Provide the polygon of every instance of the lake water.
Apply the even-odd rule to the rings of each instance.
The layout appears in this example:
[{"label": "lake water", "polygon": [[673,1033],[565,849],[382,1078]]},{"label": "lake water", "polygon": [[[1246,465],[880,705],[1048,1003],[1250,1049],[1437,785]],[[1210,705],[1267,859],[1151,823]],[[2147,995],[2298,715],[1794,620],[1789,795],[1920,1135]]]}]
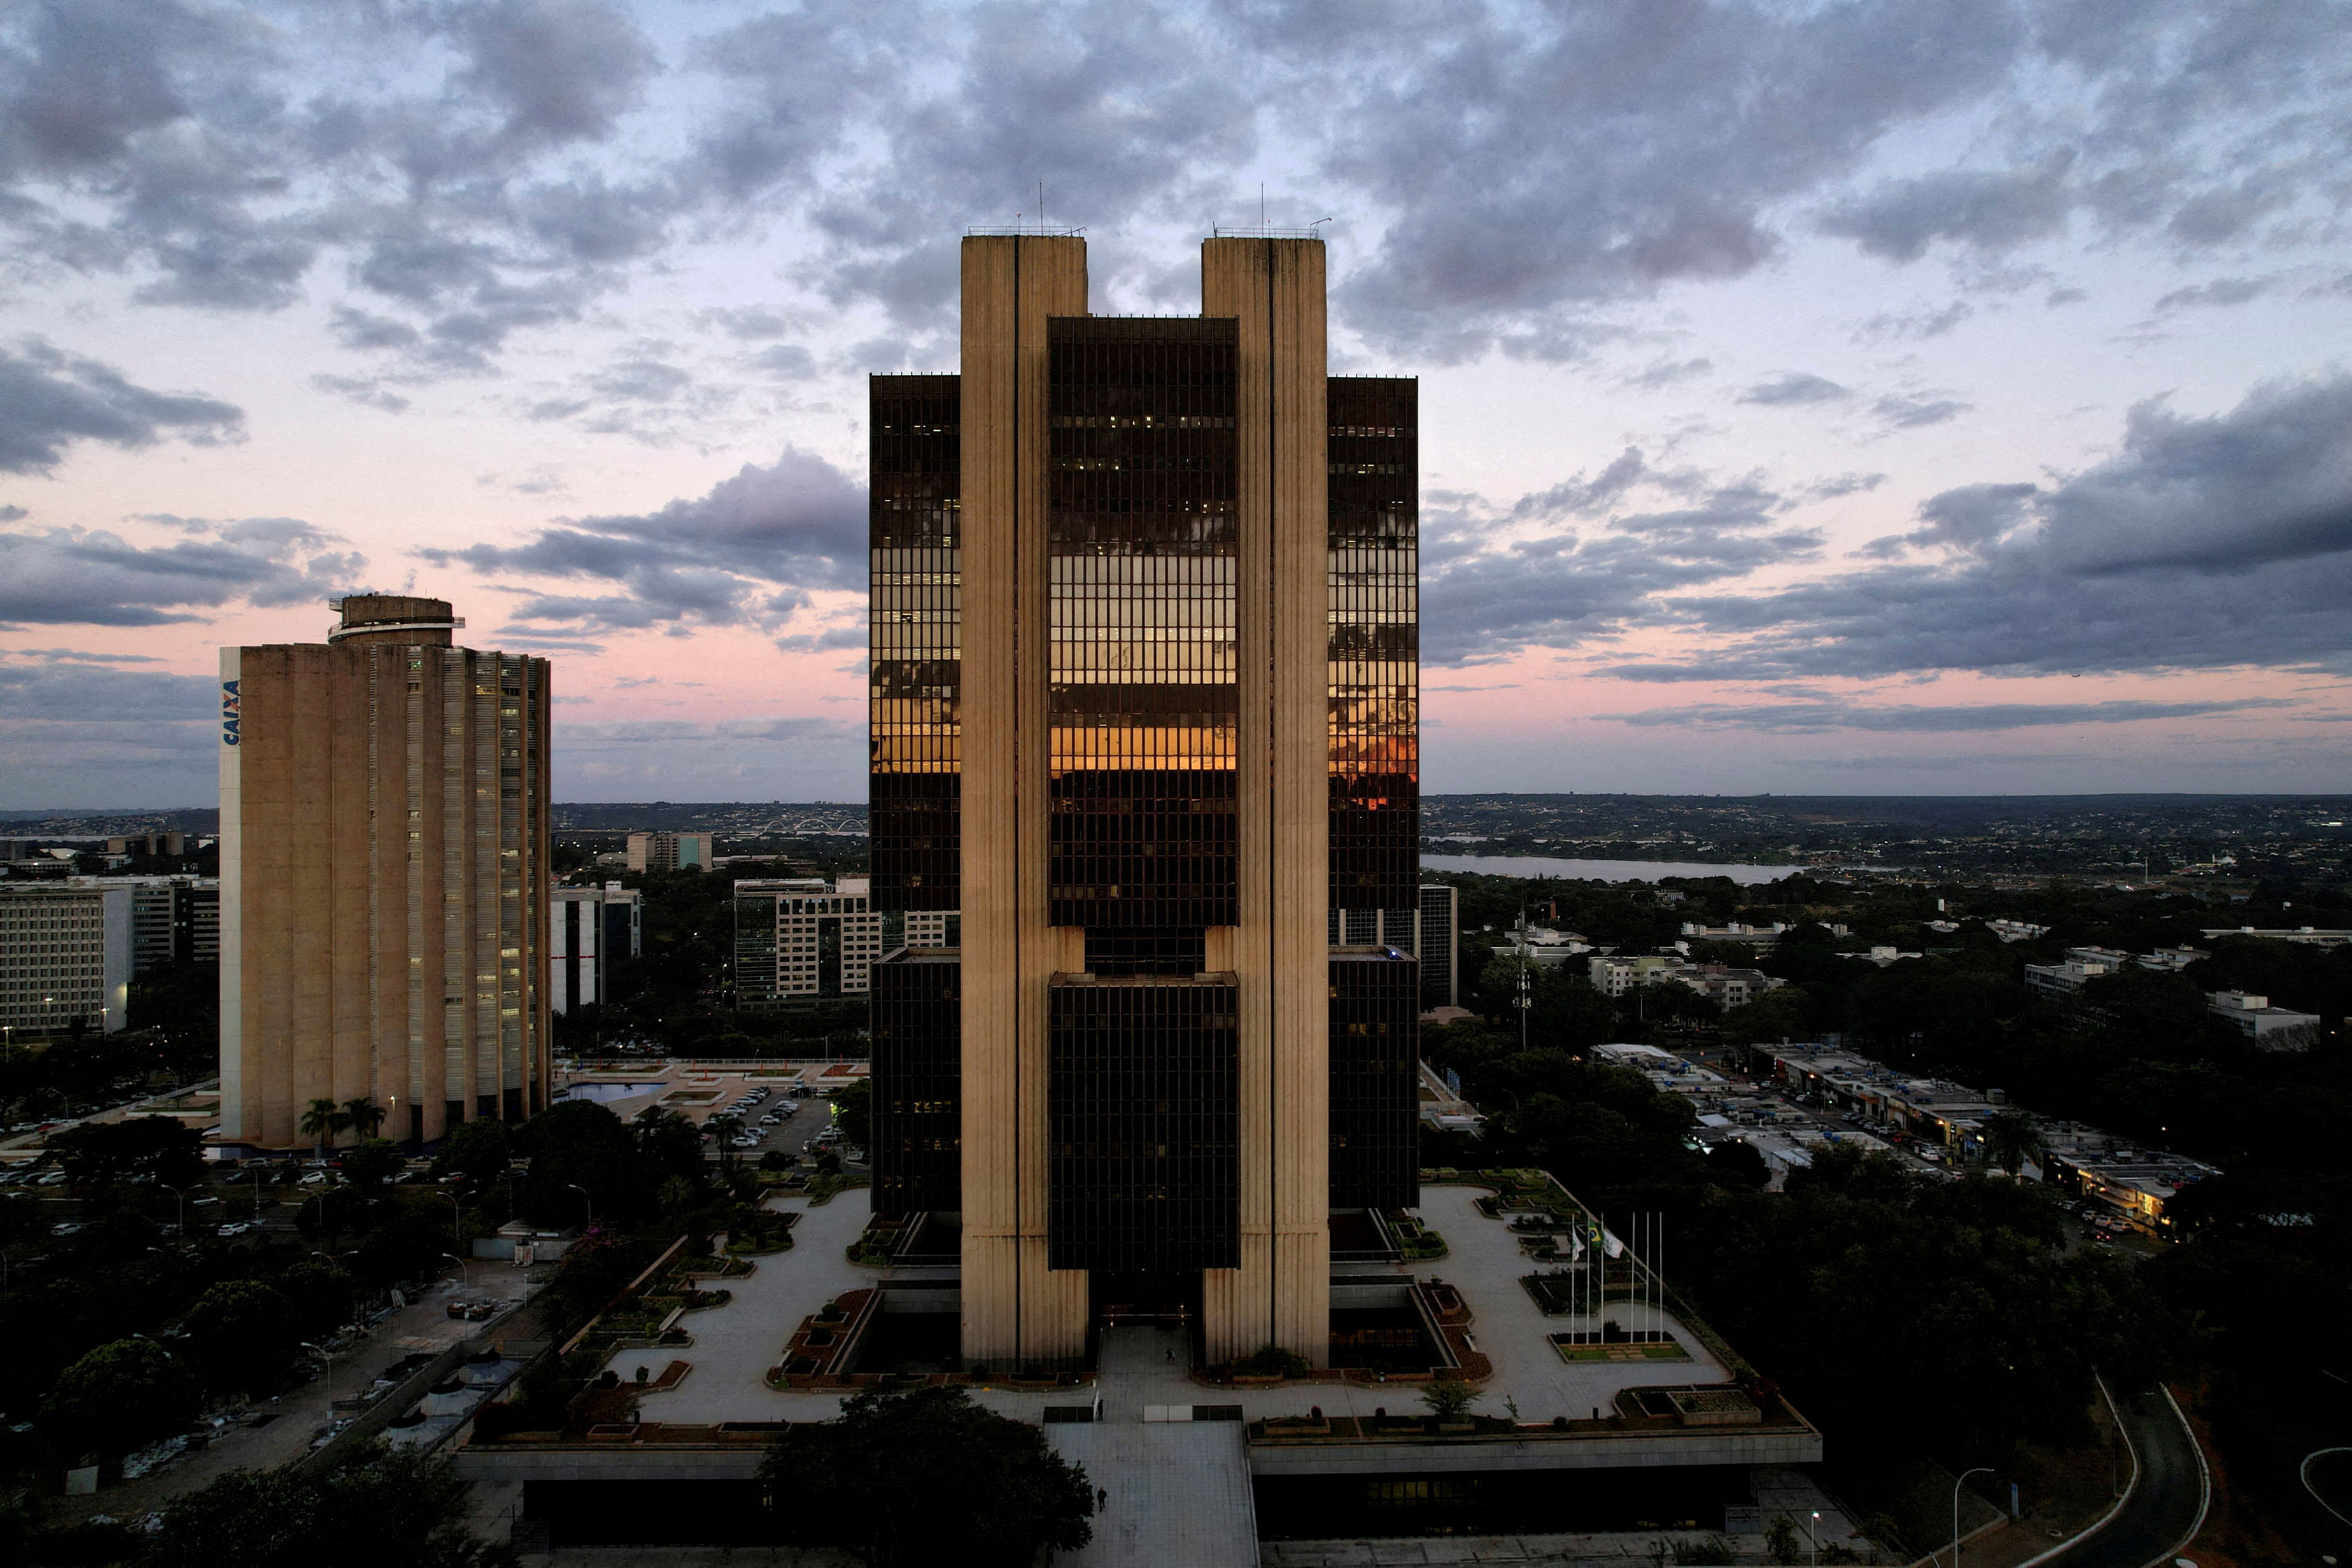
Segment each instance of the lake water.
[{"label": "lake water", "polygon": [[1741,885],[1762,885],[1799,873],[1801,867],[1496,855],[1423,854],[1419,861],[1424,870],[1489,875],[1613,882],[1655,882],[1667,877],[1696,878],[1727,877]]}]

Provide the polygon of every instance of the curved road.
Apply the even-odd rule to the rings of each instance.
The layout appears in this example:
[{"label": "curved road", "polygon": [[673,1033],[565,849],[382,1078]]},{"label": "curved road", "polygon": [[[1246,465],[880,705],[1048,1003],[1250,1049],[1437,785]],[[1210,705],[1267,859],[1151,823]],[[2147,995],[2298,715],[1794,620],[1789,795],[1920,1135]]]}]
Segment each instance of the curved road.
[{"label": "curved road", "polygon": [[2207,1474],[2193,1435],[2173,1401],[2160,1385],[2153,1385],[2118,1399],[2116,1407],[2138,1463],[2138,1475],[2123,1507],[2103,1529],[2038,1561],[2045,1568],[2145,1568],[2166,1562],[2187,1542],[2202,1522],[2208,1500]]}]

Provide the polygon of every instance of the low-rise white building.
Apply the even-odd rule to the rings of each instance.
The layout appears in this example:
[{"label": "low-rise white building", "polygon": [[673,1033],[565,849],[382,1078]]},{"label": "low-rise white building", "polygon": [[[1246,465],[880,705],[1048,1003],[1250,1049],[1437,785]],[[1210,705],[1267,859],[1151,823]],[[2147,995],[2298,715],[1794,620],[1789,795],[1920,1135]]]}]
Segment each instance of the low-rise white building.
[{"label": "low-rise white building", "polygon": [[2352,941],[2352,930],[2322,928],[2305,926],[2294,928],[2260,928],[2242,926],[2234,928],[2215,928],[2203,930],[2202,935],[2209,942],[2231,936],[2247,936],[2327,947],[2339,946]]},{"label": "low-rise white building", "polygon": [[[2247,1037],[2279,1049],[2307,1049],[2310,1035],[2317,1033],[2320,1016],[2272,1006],[2268,996],[2231,991],[2208,993],[2209,1011],[2229,1021]],[[2304,1034],[2287,1039],[2288,1031],[2304,1030]]]},{"label": "low-rise white building", "polygon": [[2050,966],[2024,965],[2024,979],[2029,988],[2045,996],[2063,998],[2077,995],[2089,981],[2115,974],[2134,962],[2131,954],[2092,946],[2069,948],[2063,963]]}]

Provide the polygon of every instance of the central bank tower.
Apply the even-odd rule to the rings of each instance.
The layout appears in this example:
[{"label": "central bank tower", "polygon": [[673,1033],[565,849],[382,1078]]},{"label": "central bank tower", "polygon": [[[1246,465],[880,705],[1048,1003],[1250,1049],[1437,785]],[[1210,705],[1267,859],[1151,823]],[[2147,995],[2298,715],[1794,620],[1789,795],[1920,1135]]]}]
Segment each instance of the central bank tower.
[{"label": "central bank tower", "polygon": [[1273,1344],[1328,1364],[1333,1223],[1416,1202],[1416,961],[1393,948],[1331,946],[1328,910],[1411,907],[1417,882],[1416,382],[1326,375],[1325,249],[1311,235],[1222,236],[1204,241],[1200,318],[1089,316],[1086,242],[1072,235],[973,235],[961,244],[961,374],[872,379],[871,777],[873,897],[882,910],[961,912],[959,947],[901,949],[873,969],[875,1208],[960,1227],[961,1354],[971,1369],[1073,1368],[1105,1315],[1185,1316],[1216,1363]]}]

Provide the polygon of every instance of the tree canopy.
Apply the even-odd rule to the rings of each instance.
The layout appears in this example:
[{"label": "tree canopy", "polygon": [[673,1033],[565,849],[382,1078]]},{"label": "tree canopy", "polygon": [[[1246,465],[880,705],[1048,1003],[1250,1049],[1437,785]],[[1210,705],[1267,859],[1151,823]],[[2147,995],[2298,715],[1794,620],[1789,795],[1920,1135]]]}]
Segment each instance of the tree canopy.
[{"label": "tree canopy", "polygon": [[468,1489],[452,1474],[447,1460],[372,1444],[321,1473],[305,1475],[294,1465],[268,1471],[235,1470],[169,1503],[150,1551],[151,1568],[212,1568],[227,1560],[246,1568],[315,1568],[326,1557],[344,1568],[512,1568],[514,1554],[507,1545],[482,1542],[465,1530]]},{"label": "tree canopy", "polygon": [[153,1341],[132,1337],[98,1345],[62,1371],[42,1411],[45,1424],[68,1451],[88,1450],[115,1454],[126,1453],[180,1430],[194,1410],[197,1386],[188,1369]]},{"label": "tree canopy", "polygon": [[796,1506],[780,1517],[780,1534],[788,1543],[844,1546],[874,1568],[953,1563],[979,1568],[1030,1568],[1043,1550],[1076,1551],[1092,1540],[1093,1489],[1083,1469],[1056,1456],[1039,1428],[978,1406],[961,1387],[894,1394],[863,1393],[849,1399],[835,1421],[786,1427],[763,1463],[762,1479],[792,1491]]}]

